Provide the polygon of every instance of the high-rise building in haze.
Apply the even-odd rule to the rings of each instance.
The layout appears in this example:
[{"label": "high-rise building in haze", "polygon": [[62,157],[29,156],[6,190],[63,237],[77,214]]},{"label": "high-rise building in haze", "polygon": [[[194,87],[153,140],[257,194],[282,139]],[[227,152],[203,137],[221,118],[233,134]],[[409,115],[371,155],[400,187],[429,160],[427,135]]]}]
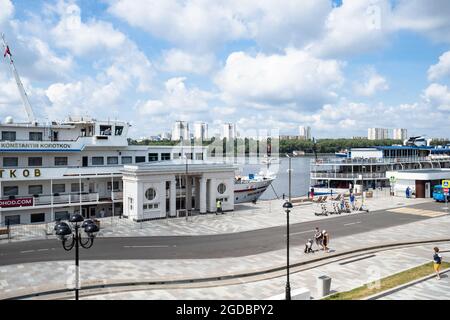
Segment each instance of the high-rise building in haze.
[{"label": "high-rise building in haze", "polygon": [[299,138],[302,139],[307,140],[311,140],[311,128],[308,126],[300,126],[299,129]]},{"label": "high-rise building in haze", "polygon": [[407,133],[407,129],[399,128],[397,128],[393,130],[393,139],[400,140],[404,141],[405,140],[408,138]]},{"label": "high-rise building in haze", "polygon": [[208,124],[203,122],[195,122],[194,125],[194,138],[200,140],[207,140],[208,138]]},{"label": "high-rise building in haze", "polygon": [[228,140],[231,140],[236,138],[236,128],[235,124],[231,123],[226,123],[224,124],[223,125],[223,134],[222,138],[224,138]]},{"label": "high-rise building in haze", "polygon": [[171,140],[173,141],[184,140],[190,140],[189,123],[185,121],[176,121],[173,127]]},{"label": "high-rise building in haze", "polygon": [[389,139],[389,130],[385,128],[369,128],[368,131],[368,139],[371,140],[378,140]]}]

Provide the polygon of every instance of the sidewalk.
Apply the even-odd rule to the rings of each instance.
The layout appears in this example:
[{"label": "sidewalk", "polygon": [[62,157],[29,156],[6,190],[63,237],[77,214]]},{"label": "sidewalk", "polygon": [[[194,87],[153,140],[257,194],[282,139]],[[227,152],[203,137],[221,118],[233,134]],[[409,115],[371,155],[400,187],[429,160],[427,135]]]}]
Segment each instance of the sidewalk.
[{"label": "sidewalk", "polygon": [[[187,222],[185,218],[166,219],[150,221],[139,223],[117,217],[101,219],[101,230],[98,236],[104,237],[174,236],[181,235],[204,235],[223,234],[241,232],[281,226],[286,224],[285,212],[282,208],[283,200],[272,200],[270,201],[261,201],[256,204],[244,204],[236,205],[236,210],[222,215],[211,214],[189,217]],[[384,196],[384,193],[378,192],[374,197],[365,200],[366,206],[372,211],[408,206],[433,201],[429,199],[412,199]],[[320,212],[320,205],[309,203],[295,206],[290,215],[291,224],[333,218],[337,215],[321,216],[315,216],[313,212]],[[13,237],[10,241],[22,241],[51,238],[55,236],[45,234],[45,224],[40,226],[14,226],[18,230],[13,232]],[[52,231],[53,223],[47,225],[48,231]],[[9,240],[0,240],[0,245],[9,241]],[[344,215],[357,214],[357,212]]]},{"label": "sidewalk", "polygon": [[[159,281],[179,279],[213,277],[259,271],[282,266],[285,262],[285,250],[278,250],[262,254],[233,258],[189,260],[190,259],[167,260],[81,261],[81,278],[83,283],[107,281]],[[407,224],[339,238],[332,240],[330,246],[336,253],[385,244],[409,241],[429,240],[450,237],[450,215],[429,219]],[[5,266],[0,268],[0,291],[5,295],[33,288],[38,291],[53,286],[64,286],[74,270],[68,269],[73,265],[72,261],[59,261]],[[178,298],[196,299],[202,297],[208,299],[229,299],[236,298],[241,299],[266,298],[281,293],[283,286],[279,286],[284,280],[280,278],[255,282],[236,286],[227,286],[221,289],[216,288],[209,290],[204,289],[152,290],[151,299]],[[416,253],[406,254],[408,249],[401,250],[389,260],[384,260],[380,271],[383,276],[430,260],[429,251],[433,244],[422,248],[423,255]],[[363,269],[352,270],[346,268],[354,263],[335,270],[317,268],[310,271],[319,274],[325,271],[335,277],[336,290],[342,290],[362,284],[367,280]],[[291,246],[291,263],[311,260],[324,255],[333,255],[333,253],[320,253],[305,255],[302,247]],[[298,280],[293,280],[293,287],[304,286],[308,281],[307,273],[300,272]],[[126,250],[124,247],[117,250]],[[372,262],[368,259],[363,261]],[[444,246],[440,245],[444,251]]]}]

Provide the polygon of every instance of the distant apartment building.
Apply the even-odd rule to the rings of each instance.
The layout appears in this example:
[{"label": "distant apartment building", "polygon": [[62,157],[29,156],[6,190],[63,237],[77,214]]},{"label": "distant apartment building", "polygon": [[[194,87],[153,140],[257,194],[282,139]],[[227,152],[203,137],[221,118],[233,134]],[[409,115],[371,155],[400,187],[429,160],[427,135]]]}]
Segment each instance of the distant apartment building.
[{"label": "distant apartment building", "polygon": [[400,140],[404,141],[405,140],[408,138],[407,133],[407,129],[399,128],[397,128],[393,130],[393,139]]},{"label": "distant apartment building", "polygon": [[389,139],[389,130],[385,128],[369,128],[368,131],[368,139],[371,140],[378,140]]},{"label": "distant apartment building", "polygon": [[203,140],[207,140],[208,138],[208,124],[203,122],[195,122],[194,125],[194,139]]},{"label": "distant apartment building", "polygon": [[172,134],[169,132],[165,132],[160,134],[161,140],[171,140]]},{"label": "distant apartment building", "polygon": [[173,127],[171,140],[173,141],[184,140],[190,140],[189,123],[185,121],[176,121]]},{"label": "distant apartment building", "polygon": [[223,133],[222,138],[229,140],[235,139],[237,137],[236,134],[236,125],[232,123],[227,123],[223,124]]},{"label": "distant apartment building", "polygon": [[308,126],[300,126],[299,129],[299,139],[307,140],[311,140],[311,128]]}]

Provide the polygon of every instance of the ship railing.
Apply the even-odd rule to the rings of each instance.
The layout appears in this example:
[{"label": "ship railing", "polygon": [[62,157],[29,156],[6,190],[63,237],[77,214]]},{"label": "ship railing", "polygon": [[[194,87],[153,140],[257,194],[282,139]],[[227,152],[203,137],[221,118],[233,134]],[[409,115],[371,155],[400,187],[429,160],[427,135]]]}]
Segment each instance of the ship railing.
[{"label": "ship railing", "polygon": [[311,162],[312,165],[321,165],[325,164],[336,165],[349,164],[353,165],[362,164],[375,164],[373,165],[382,164],[397,164],[401,163],[422,162],[429,162],[439,160],[449,160],[450,156],[438,156],[440,157],[432,156],[425,157],[398,157],[370,158],[350,158],[342,159],[334,158],[312,159]]},{"label": "ship railing", "polygon": [[360,179],[362,175],[363,180],[364,179],[373,179],[386,178],[386,173],[345,173],[325,172],[311,172],[311,178],[333,178],[354,179]]}]

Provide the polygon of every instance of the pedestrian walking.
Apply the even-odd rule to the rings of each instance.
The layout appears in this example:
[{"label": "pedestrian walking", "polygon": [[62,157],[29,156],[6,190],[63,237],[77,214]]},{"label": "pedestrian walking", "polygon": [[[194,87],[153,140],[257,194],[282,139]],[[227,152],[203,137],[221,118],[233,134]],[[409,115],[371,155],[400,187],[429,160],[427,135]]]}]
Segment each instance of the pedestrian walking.
[{"label": "pedestrian walking", "polygon": [[433,263],[434,269],[434,270],[436,273],[438,281],[441,277],[440,276],[440,270],[442,262],[442,257],[439,253],[439,249],[438,247],[434,247],[434,253],[433,257],[434,265]]},{"label": "pedestrian walking", "polygon": [[315,193],[314,188],[311,188],[310,193],[311,198],[313,201],[314,195],[314,191]]},{"label": "pedestrian walking", "polygon": [[323,248],[322,241],[323,237],[322,233],[318,227],[316,227],[315,230],[314,237],[316,244],[318,248],[318,250],[321,250]]},{"label": "pedestrian walking", "polygon": [[216,203],[216,207],[217,211],[216,214],[223,214],[222,207],[222,203],[220,199],[218,199]]},{"label": "pedestrian walking", "polygon": [[100,217],[103,218],[104,218],[105,214],[105,210],[102,208],[100,211]]},{"label": "pedestrian walking", "polygon": [[410,190],[409,186],[408,186],[405,191],[406,195],[406,198],[410,198]]},{"label": "pedestrian walking", "polygon": [[355,205],[355,197],[354,193],[350,193],[350,201],[352,209],[354,209]]},{"label": "pedestrian walking", "polygon": [[323,240],[322,241],[323,247],[325,252],[329,252],[329,248],[328,247],[330,239],[328,232],[325,230],[323,230],[322,233]]}]

